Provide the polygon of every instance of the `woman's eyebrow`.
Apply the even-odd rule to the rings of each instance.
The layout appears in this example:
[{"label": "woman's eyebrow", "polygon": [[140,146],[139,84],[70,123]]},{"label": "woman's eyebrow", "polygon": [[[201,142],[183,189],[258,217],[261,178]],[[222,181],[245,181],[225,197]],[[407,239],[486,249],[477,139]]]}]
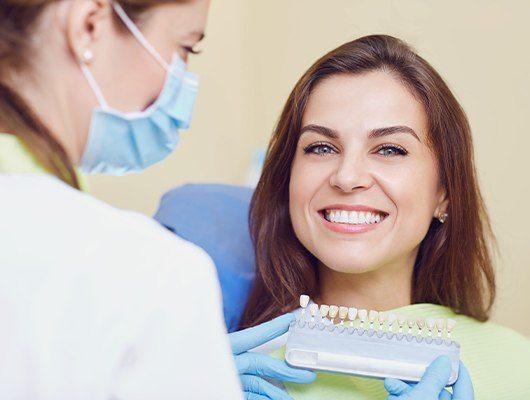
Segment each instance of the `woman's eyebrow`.
[{"label": "woman's eyebrow", "polygon": [[413,129],[407,126],[390,126],[388,127],[376,128],[370,131],[368,138],[372,139],[390,135],[400,133],[407,133],[411,135],[417,139],[421,144],[421,141],[418,136]]},{"label": "woman's eyebrow", "polygon": [[310,124],[303,127],[300,132],[300,136],[306,132],[312,131],[323,135],[331,139],[338,139],[339,137],[338,133],[334,130],[333,129],[318,125],[314,124]]}]

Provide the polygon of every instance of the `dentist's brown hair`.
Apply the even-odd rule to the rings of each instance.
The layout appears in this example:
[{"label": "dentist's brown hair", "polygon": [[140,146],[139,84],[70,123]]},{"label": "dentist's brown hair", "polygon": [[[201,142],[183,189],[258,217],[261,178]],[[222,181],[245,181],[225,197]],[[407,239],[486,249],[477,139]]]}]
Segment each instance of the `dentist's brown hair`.
[{"label": "dentist's brown hair", "polygon": [[349,42],[330,52],[317,61],[300,79],[289,96],[274,132],[269,146],[262,175],[252,199],[249,220],[256,256],[256,278],[241,321],[241,328],[255,325],[297,308],[300,294],[318,297],[318,275],[316,259],[297,239],[291,224],[289,209],[289,185],[291,168],[300,133],[302,118],[309,98],[315,86],[325,78],[335,75],[356,75],[374,71],[385,71],[403,83],[424,106],[428,122],[429,144],[437,159],[441,183],[445,189],[448,201],[447,212],[449,216],[444,225],[434,218],[420,248],[413,268],[411,303],[432,303],[449,307],[458,313],[483,321],[488,320],[495,295],[495,275],[492,263],[492,248],[494,241],[489,220],[478,185],[474,161],[471,130],[465,113],[445,82],[429,63],[419,56],[403,41],[387,35],[371,35]]},{"label": "dentist's brown hair", "polygon": [[[0,120],[2,127],[18,137],[42,166],[57,177],[75,188],[80,188],[74,166],[65,149],[19,94],[6,82],[11,70],[29,68],[33,41],[32,36],[39,27],[40,18],[47,6],[59,0],[0,0]],[[184,3],[190,0],[118,0],[131,18],[135,20],[141,17],[147,9],[164,3]],[[121,23],[116,16],[117,24]]]}]

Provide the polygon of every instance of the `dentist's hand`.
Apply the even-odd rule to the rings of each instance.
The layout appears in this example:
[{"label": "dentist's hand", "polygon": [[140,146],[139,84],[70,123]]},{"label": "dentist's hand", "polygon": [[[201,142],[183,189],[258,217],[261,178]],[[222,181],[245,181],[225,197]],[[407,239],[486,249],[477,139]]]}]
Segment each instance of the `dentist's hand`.
[{"label": "dentist's hand", "polygon": [[433,361],[424,374],[421,381],[417,384],[408,384],[400,380],[387,378],[384,383],[385,387],[389,394],[388,400],[474,400],[474,392],[471,380],[468,372],[462,362],[460,362],[458,379],[454,385],[452,394],[445,389],[451,373],[451,362],[447,357],[443,356]]},{"label": "dentist's hand", "polygon": [[265,377],[277,380],[298,383],[312,383],[317,376],[314,372],[289,367],[284,360],[280,360],[264,354],[252,353],[248,351],[273,339],[280,336],[288,331],[290,322],[294,319],[294,315],[289,313],[255,327],[229,334],[230,342],[246,400],[292,400],[286,392],[263,379]]}]

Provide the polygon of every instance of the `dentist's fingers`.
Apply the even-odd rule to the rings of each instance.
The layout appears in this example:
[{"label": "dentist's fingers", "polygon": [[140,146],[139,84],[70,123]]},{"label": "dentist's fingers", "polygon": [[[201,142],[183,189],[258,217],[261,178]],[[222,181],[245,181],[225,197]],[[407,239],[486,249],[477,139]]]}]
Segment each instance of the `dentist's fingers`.
[{"label": "dentist's fingers", "polygon": [[250,392],[244,392],[244,400],[270,400],[270,398],[269,397],[254,393]]},{"label": "dentist's fingers", "polygon": [[437,398],[444,389],[448,382],[451,374],[451,362],[449,358],[445,356],[440,356],[432,362],[426,370],[420,382],[416,385],[412,391],[412,394],[416,392],[421,393],[426,398]]},{"label": "dentist's fingers", "polygon": [[294,314],[288,313],[260,325],[237,332],[231,333],[229,336],[232,348],[233,354],[240,354],[265,343],[287,332],[290,324],[295,318]]},{"label": "dentist's fingers", "polygon": [[280,360],[264,354],[252,353],[251,352],[241,354],[235,357],[236,365],[240,375],[245,374],[263,376],[282,381],[305,384],[313,382],[316,378],[316,373],[306,370],[293,368],[286,364],[284,360]]},{"label": "dentist's fingers", "polygon": [[462,362],[460,362],[459,369],[459,375],[457,380],[453,387],[453,400],[474,400],[474,391],[472,383],[471,378],[467,369]]},{"label": "dentist's fingers", "polygon": [[384,382],[385,388],[390,395],[388,399],[392,400],[397,397],[401,396],[409,392],[413,387],[404,382],[400,380],[392,378],[386,378]]},{"label": "dentist's fingers", "polygon": [[243,387],[243,391],[263,396],[271,400],[294,400],[285,391],[279,388],[259,377],[251,375],[242,375],[241,380]]}]

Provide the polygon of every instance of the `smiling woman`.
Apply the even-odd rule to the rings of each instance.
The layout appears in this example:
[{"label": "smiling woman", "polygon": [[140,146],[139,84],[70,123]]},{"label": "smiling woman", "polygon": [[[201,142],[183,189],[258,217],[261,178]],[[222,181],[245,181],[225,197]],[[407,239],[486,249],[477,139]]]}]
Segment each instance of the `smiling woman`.
[{"label": "smiling woman", "polygon": [[[523,371],[530,353],[528,341],[512,331],[487,323],[495,295],[495,279],[490,250],[494,240],[475,172],[471,132],[465,113],[439,74],[424,60],[398,39],[381,34],[355,40],[332,51],[318,60],[298,82],[287,101],[270,144],[261,179],[252,200],[250,220],[257,261],[257,277],[242,320],[242,327],[252,326],[297,308],[300,294],[307,292],[316,302],[383,311],[399,309],[398,314],[415,313],[425,317],[452,318],[460,322],[454,336],[462,345],[462,357],[473,377],[478,398],[523,398],[530,395],[530,385],[525,383]],[[383,399],[387,394],[379,381],[320,374],[315,384],[305,387],[288,384],[289,393],[296,398],[335,398]],[[509,362],[517,372],[509,375],[500,366]]]}]

